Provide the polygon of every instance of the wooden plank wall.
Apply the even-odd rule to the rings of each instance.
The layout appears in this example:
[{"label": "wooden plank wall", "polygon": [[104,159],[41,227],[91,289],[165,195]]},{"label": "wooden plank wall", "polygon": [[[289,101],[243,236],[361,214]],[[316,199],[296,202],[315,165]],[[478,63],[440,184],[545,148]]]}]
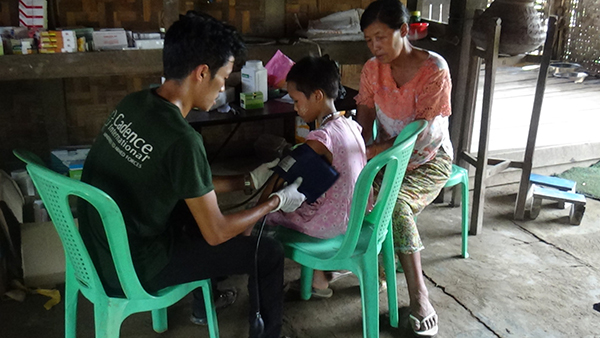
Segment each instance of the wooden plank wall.
[{"label": "wooden plank wall", "polygon": [[122,27],[129,30],[144,31],[158,31],[161,21],[163,0],[130,0],[126,1],[118,0],[106,0],[102,1],[94,0],[61,0],[56,7],[56,27],[64,27],[83,26],[97,28],[105,28]]},{"label": "wooden plank wall", "polygon": [[[280,37],[287,36],[298,29],[297,20],[302,27],[306,28],[309,20],[317,19],[332,13],[357,8],[364,8],[374,0],[341,0],[335,1],[319,0],[239,0],[185,1],[181,0],[179,4],[179,12],[184,13],[188,10],[195,10],[207,12],[218,19],[226,21],[232,24],[245,35],[260,36],[276,36]],[[106,28],[121,27],[129,30],[140,31],[158,31],[163,25],[163,0],[48,0],[50,27],[64,27],[83,26],[97,28]],[[17,24],[18,20],[17,15],[16,1],[6,0],[0,0],[0,26],[8,26]],[[268,22],[280,20],[284,18],[283,30],[276,32],[265,30],[273,26]],[[281,17],[277,17],[267,14],[274,6],[281,9]]]},{"label": "wooden plank wall", "polygon": [[[14,10],[15,1],[5,0],[0,0],[0,25],[5,26],[11,26],[16,25],[18,20],[17,15]],[[14,21],[12,20],[14,17]]]},{"label": "wooden plank wall", "polygon": [[90,144],[97,135],[102,125],[105,121],[109,114],[123,97],[130,93],[144,89],[150,85],[160,83],[160,74],[150,74],[146,76],[127,77],[119,76],[64,79],[65,90],[66,110],[67,119],[66,124],[67,132],[69,136],[69,143],[74,144]]}]

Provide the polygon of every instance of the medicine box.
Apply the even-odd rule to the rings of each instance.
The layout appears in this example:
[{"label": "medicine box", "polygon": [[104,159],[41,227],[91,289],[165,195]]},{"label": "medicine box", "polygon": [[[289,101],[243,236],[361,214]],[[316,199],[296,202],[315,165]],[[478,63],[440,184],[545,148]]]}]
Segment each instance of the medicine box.
[{"label": "medicine box", "polygon": [[263,97],[263,93],[259,91],[259,92],[240,93],[240,106],[245,109],[249,110],[250,109],[255,109],[264,107]]},{"label": "medicine box", "polygon": [[127,35],[125,30],[120,29],[118,30],[108,30],[94,31],[93,36],[94,50],[118,49],[122,49],[128,47]]},{"label": "medicine box", "polygon": [[135,40],[136,47],[140,49],[163,49],[164,45],[164,40],[162,39],[143,39],[138,40]]},{"label": "medicine box", "polygon": [[62,53],[77,52],[77,43],[76,39],[75,32],[71,30],[66,30],[62,31],[50,31],[40,32],[39,49],[40,53]]},{"label": "medicine box", "polygon": [[51,152],[50,168],[55,171],[75,179],[81,179],[81,174],[83,169],[83,165],[89,151],[89,147],[84,147],[82,148],[72,148],[56,149]]}]

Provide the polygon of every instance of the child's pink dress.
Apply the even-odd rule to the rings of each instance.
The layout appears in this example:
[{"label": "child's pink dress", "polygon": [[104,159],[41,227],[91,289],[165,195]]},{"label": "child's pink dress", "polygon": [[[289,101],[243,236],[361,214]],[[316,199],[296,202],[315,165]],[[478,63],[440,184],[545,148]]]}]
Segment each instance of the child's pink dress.
[{"label": "child's pink dress", "polygon": [[295,211],[291,213],[275,212],[267,216],[267,224],[284,226],[311,236],[324,239],[335,237],[346,232],[352,198],[356,181],[366,163],[365,146],[361,133],[362,128],[354,120],[342,117],[330,121],[318,129],[310,132],[306,139],[315,140],[323,144],[333,154],[333,161],[332,165],[341,175],[329,190],[312,204],[304,203]]}]

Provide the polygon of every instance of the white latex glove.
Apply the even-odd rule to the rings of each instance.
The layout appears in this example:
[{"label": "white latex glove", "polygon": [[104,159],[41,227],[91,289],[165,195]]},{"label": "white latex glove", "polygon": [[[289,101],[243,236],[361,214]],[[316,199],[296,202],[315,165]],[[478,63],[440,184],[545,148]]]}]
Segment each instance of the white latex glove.
[{"label": "white latex glove", "polygon": [[280,159],[276,158],[274,161],[268,162],[262,164],[250,172],[250,175],[255,189],[260,189],[271,176],[273,172],[271,169],[279,163]]},{"label": "white latex glove", "polygon": [[292,212],[296,210],[306,199],[305,195],[301,193],[297,190],[302,182],[302,177],[299,177],[291,184],[276,192],[271,194],[269,197],[276,195],[279,197],[280,201],[278,207],[271,212],[274,212],[280,210],[284,212]]}]

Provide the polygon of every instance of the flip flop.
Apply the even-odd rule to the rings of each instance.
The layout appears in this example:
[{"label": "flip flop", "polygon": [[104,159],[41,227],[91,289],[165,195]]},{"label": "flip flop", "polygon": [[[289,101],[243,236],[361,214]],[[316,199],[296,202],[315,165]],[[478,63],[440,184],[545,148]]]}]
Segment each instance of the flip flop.
[{"label": "flip flop", "polygon": [[[332,297],[333,293],[333,291],[331,288],[319,289],[312,287],[311,290],[311,295],[316,298],[326,299]],[[300,280],[299,279],[293,281],[289,283],[290,285],[290,289],[300,292]]]},{"label": "flip flop", "polygon": [[332,271],[331,274],[331,278],[329,281],[330,284],[335,282],[343,278],[351,275],[352,273],[351,271],[347,270],[341,270],[337,271]]},{"label": "flip flop", "polygon": [[333,293],[333,290],[329,288],[322,289],[318,289],[313,287],[311,293],[313,297],[325,299],[332,297]]},{"label": "flip flop", "polygon": [[[409,320],[414,333],[419,336],[435,336],[438,332],[438,320],[437,315],[435,311],[434,311],[428,315],[421,320],[420,320],[411,314],[409,314]],[[432,318],[436,318],[434,320],[435,324],[431,328],[427,330],[423,330],[419,331],[419,329],[424,325],[422,324]]]}]

